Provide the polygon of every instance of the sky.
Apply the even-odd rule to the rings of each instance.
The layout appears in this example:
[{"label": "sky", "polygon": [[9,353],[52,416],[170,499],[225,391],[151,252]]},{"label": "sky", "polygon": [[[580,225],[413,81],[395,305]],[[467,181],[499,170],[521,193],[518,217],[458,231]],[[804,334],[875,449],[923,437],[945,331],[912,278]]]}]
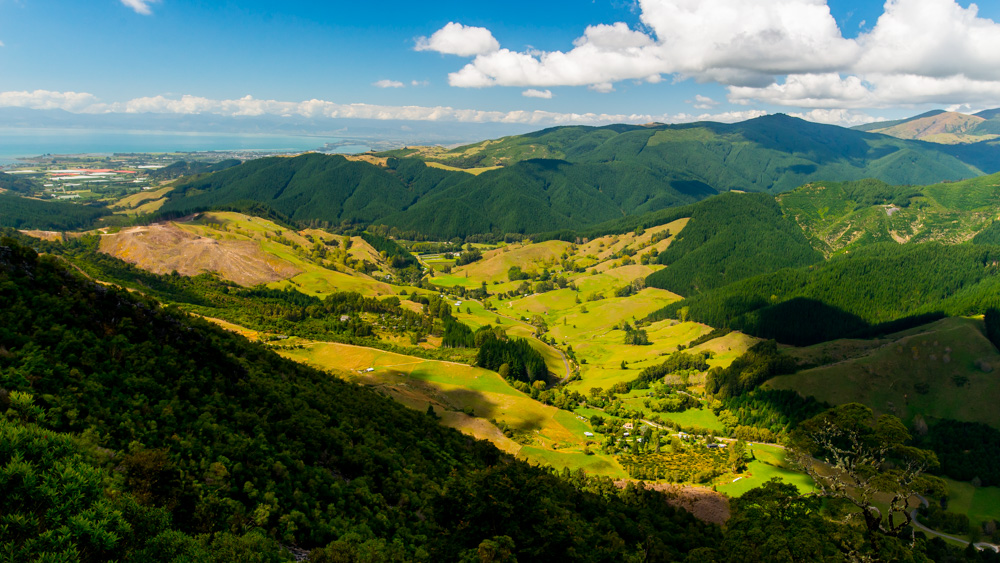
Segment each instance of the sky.
[{"label": "sky", "polygon": [[777,111],[821,122],[849,125],[910,116],[935,108],[971,112],[1000,106],[1000,3],[947,0],[695,0],[616,0],[468,2],[327,1],[55,0],[0,0],[0,106],[66,110],[77,113],[164,113],[238,115],[298,115],[320,119],[353,118],[516,123],[545,126],[575,123],[738,121]]}]

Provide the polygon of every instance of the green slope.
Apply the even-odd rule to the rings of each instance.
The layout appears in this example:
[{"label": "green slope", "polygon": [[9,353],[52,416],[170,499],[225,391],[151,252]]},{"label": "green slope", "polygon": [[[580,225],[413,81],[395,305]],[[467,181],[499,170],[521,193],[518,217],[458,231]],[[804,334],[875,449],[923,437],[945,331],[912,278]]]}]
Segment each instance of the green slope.
[{"label": "green slope", "polygon": [[28,198],[8,193],[0,193],[0,227],[11,227],[19,229],[70,230],[90,228],[96,220],[112,213],[105,208],[59,201],[47,201]]},{"label": "green slope", "polygon": [[827,255],[878,242],[920,242],[935,241],[957,243],[969,240],[988,226],[1000,211],[1000,173],[952,183],[942,183],[926,186],[892,186],[876,180],[838,183],[820,182],[809,184],[778,196],[783,212],[794,219],[816,247]]},{"label": "green slope", "polygon": [[772,272],[782,268],[808,265],[820,261],[822,256],[811,248],[807,240],[796,225],[784,217],[774,198],[765,194],[745,194],[729,193],[694,205],[691,209],[691,220],[669,247],[658,255],[657,262],[669,267],[653,273],[645,280],[648,286],[669,290],[682,295],[689,296],[714,289],[756,275]]},{"label": "green slope", "polygon": [[[977,314],[1000,304],[1000,269],[1000,247],[975,245],[946,246],[936,243],[902,245],[883,243],[864,247],[813,266],[783,270],[746,279],[672,304],[650,317],[656,319],[678,316],[683,308],[690,319],[718,327],[728,327],[789,344],[804,345],[853,335],[860,337],[871,333],[874,327],[916,315],[946,314],[951,315]],[[878,328],[883,333],[901,329],[905,324]]]}]

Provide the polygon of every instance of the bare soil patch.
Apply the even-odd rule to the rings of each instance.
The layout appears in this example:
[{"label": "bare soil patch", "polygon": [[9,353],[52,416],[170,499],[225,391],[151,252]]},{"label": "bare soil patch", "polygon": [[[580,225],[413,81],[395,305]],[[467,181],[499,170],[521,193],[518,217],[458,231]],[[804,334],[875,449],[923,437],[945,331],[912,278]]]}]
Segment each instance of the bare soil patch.
[{"label": "bare soil patch", "polygon": [[199,236],[183,230],[172,223],[159,223],[151,225],[124,229],[118,233],[102,235],[100,247],[101,251],[129,262],[143,269],[159,274],[165,274],[175,271],[182,275],[191,276],[212,271],[224,279],[246,286],[288,279],[302,272],[291,263],[264,252],[257,243],[251,241],[223,240]]},{"label": "bare soil patch", "polygon": [[[703,487],[687,486],[668,483],[645,483],[645,488],[661,492],[667,495],[669,504],[686,510],[700,520],[722,525],[730,518],[729,498],[719,493]],[[624,488],[628,483],[637,483],[637,481],[627,480],[615,481],[616,486]]]}]

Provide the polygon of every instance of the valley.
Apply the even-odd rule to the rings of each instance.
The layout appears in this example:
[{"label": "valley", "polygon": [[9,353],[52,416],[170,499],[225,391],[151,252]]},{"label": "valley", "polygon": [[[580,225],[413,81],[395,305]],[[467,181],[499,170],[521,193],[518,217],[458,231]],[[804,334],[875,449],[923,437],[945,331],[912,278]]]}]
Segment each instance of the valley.
[{"label": "valley", "polygon": [[[225,329],[220,342],[280,358],[283,373],[303,371],[317,386],[329,379],[402,407],[428,432],[455,431],[508,461],[600,493],[607,503],[640,487],[715,524],[740,519],[751,499],[770,489],[805,498],[849,470],[823,462],[821,449],[803,457],[803,428],[839,409],[870,409],[869,424],[897,421],[907,446],[938,457],[907,493],[934,499],[917,517],[932,529],[966,541],[999,543],[989,530],[1000,514],[990,503],[1000,489],[1000,475],[991,469],[1000,435],[994,400],[1000,393],[1000,320],[998,231],[1000,180],[958,157],[926,148],[910,155],[936,183],[916,185],[885,156],[917,149],[876,136],[837,132],[859,151],[849,174],[835,158],[808,172],[800,154],[787,152],[781,161],[803,172],[770,181],[774,160],[754,173],[762,185],[742,185],[716,171],[688,171],[686,180],[653,179],[647,166],[657,151],[739,137],[747,151],[784,151],[786,144],[826,129],[796,131],[788,117],[739,126],[564,128],[453,149],[393,151],[356,157],[307,155],[207,168],[186,164],[156,189],[122,195],[103,208],[11,196],[5,237],[75,268],[106,288],[123,287],[133,299],[164,303],[163,310]],[[632,175],[598,182],[625,142],[641,147]],[[276,518],[271,528],[304,544],[321,545],[338,525],[318,516],[306,519],[325,527],[311,539]],[[52,392],[37,399],[71,431],[80,411]],[[824,518],[861,512],[854,494],[823,507]],[[647,178],[651,192],[623,187],[623,178]],[[865,501],[891,512],[889,490]],[[250,506],[257,497],[231,490],[229,498]],[[955,432],[969,437],[961,449],[948,444]],[[17,367],[29,360],[24,346],[17,348]],[[463,488],[450,481],[445,496]]]}]

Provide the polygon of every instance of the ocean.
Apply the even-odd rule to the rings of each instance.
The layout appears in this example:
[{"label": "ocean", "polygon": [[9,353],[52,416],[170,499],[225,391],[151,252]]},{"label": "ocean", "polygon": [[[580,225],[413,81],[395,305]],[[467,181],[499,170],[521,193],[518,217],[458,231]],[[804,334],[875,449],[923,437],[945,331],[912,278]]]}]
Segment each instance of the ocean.
[{"label": "ocean", "polygon": [[[145,153],[242,150],[286,152],[320,149],[327,143],[336,143],[344,140],[339,138],[315,136],[297,136],[258,134],[226,134],[150,131],[4,128],[0,126],[0,165],[12,164],[20,157],[28,157],[46,154],[115,153]],[[337,152],[349,153],[366,151],[369,147],[360,145],[339,146]]]}]

